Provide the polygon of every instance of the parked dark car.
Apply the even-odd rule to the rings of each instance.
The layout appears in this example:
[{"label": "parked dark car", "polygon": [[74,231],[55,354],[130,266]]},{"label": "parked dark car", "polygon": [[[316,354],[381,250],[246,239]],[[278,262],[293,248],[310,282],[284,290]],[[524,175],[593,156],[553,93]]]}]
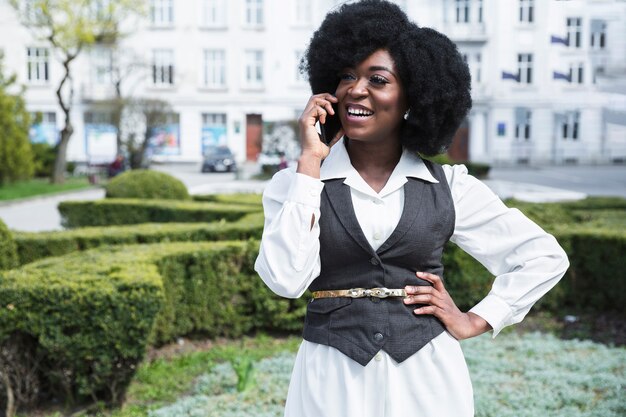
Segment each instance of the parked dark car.
[{"label": "parked dark car", "polygon": [[233,153],[229,148],[225,146],[210,148],[205,152],[202,168],[202,172],[235,172],[237,168]]}]

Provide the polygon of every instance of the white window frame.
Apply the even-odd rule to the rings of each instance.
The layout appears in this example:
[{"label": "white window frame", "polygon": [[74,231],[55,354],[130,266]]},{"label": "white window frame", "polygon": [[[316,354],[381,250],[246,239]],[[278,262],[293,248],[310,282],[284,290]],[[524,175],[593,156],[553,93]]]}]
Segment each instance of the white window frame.
[{"label": "white window frame", "polygon": [[520,84],[532,84],[533,60],[533,53],[519,53],[517,61],[518,63],[518,76]]},{"label": "white window frame", "polygon": [[311,25],[312,21],[312,7],[311,0],[293,0],[293,19],[294,25],[299,26],[307,26]]},{"label": "white window frame", "polygon": [[253,50],[246,50],[244,54],[244,84],[246,88],[259,89],[264,88],[264,51],[259,49],[255,49]]},{"label": "white window frame", "polygon": [[27,77],[29,84],[47,84],[50,80],[50,53],[48,48],[42,47],[27,47]]},{"label": "white window frame", "polygon": [[454,0],[455,16],[455,23],[470,23],[470,14],[471,0]]},{"label": "white window frame", "polygon": [[173,26],[174,22],[174,7],[173,0],[150,0],[150,14],[151,22],[153,26],[162,27],[166,27]]},{"label": "white window frame", "polygon": [[227,27],[227,5],[226,0],[202,0],[201,3],[200,26],[208,28],[223,28]]},{"label": "white window frame", "polygon": [[566,17],[567,36],[568,44],[569,48],[580,48],[582,45],[582,17]]},{"label": "white window frame", "polygon": [[265,17],[264,14],[264,0],[245,0],[244,15],[244,22],[247,27],[259,28],[263,26]]},{"label": "white window frame", "polygon": [[515,129],[514,136],[517,141],[522,141],[527,142],[531,141],[532,135],[532,111],[528,109],[522,109],[526,112],[524,121],[515,120]]},{"label": "white window frame", "polygon": [[560,129],[561,131],[561,138],[565,141],[578,141],[580,136],[580,111],[572,111],[570,112],[565,112],[564,119],[561,123]]},{"label": "white window frame", "polygon": [[222,89],[227,87],[226,56],[226,51],[223,49],[203,49],[203,63],[202,84],[204,88]]},{"label": "white window frame", "polygon": [[104,46],[95,46],[91,52],[91,56],[93,75],[93,82],[98,85],[109,84],[112,82],[113,61],[113,50]]},{"label": "white window frame", "polygon": [[584,84],[584,62],[578,62],[570,64],[569,72],[570,84]]},{"label": "white window frame", "polygon": [[20,9],[25,21],[26,25],[35,25],[39,23],[43,16],[41,9],[36,7],[37,0],[22,0],[20,3]]},{"label": "white window frame", "polygon": [[534,0],[519,0],[519,14],[518,18],[520,23],[534,23],[534,14],[535,10],[534,5]]},{"label": "white window frame", "polygon": [[606,47],[606,39],[607,25],[605,21],[601,23],[602,27],[601,31],[592,30],[590,38],[590,45],[591,49],[598,50],[604,50]]},{"label": "white window frame", "polygon": [[174,51],[171,49],[153,49],[152,66],[152,85],[158,87],[172,87],[175,83],[175,78]]},{"label": "white window frame", "polygon": [[483,0],[474,0],[475,4],[476,17],[477,15],[476,22],[479,23],[483,23],[483,13],[484,9],[483,8]]}]

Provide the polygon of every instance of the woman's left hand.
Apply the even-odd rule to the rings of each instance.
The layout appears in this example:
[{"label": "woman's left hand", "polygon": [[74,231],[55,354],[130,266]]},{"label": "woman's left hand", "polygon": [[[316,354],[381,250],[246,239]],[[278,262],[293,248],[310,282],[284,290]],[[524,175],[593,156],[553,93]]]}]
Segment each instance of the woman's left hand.
[{"label": "woman's left hand", "polygon": [[462,340],[476,336],[490,330],[491,326],[481,317],[471,312],[465,313],[460,311],[449,294],[446,290],[440,277],[436,275],[424,272],[416,272],[416,276],[421,279],[431,282],[433,286],[406,286],[405,290],[408,296],[403,300],[405,304],[424,304],[424,306],[415,309],[414,313],[419,315],[426,314],[431,314],[438,318],[444,325],[449,333],[458,340]]}]

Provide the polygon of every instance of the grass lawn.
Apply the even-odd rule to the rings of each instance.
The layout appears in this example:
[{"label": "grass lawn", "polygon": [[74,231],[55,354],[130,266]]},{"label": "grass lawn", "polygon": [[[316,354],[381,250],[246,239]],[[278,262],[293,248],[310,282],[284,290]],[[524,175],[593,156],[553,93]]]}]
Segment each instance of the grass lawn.
[{"label": "grass lawn", "polygon": [[[535,332],[518,334],[514,331],[508,331],[494,339],[488,334],[461,342],[474,385],[476,417],[595,416],[599,417],[624,416],[626,411],[623,395],[626,386],[626,348],[609,346],[589,341],[562,340],[551,334]],[[301,339],[297,337],[275,339],[264,335],[237,341],[229,341],[176,345],[160,350],[157,356],[145,361],[138,371],[129,389],[127,401],[122,409],[111,412],[104,411],[89,415],[103,417],[281,417],[296,351]],[[237,360],[243,358],[253,360],[254,369],[250,387],[242,392],[237,391]],[[20,417],[62,417],[61,411],[31,414],[21,414]],[[84,417],[89,414],[77,412],[71,415]]]},{"label": "grass lawn", "polygon": [[61,184],[51,184],[48,179],[37,178],[33,179],[0,186],[0,201],[6,201],[23,198],[49,194],[65,191],[75,190],[93,187],[88,181],[87,177],[71,177],[66,179],[65,183]]}]

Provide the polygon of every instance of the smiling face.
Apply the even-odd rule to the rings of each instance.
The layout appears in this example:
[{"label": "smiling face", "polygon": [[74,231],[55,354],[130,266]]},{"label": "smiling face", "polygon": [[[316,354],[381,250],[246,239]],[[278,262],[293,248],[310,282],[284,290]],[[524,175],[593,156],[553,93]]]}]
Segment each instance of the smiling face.
[{"label": "smiling face", "polygon": [[368,142],[388,141],[392,142],[399,141],[399,133],[403,120],[403,116],[407,109],[406,99],[391,55],[385,50],[377,50],[354,67],[346,68],[340,74],[340,81],[334,95],[339,99],[338,106],[338,112],[345,135],[351,139]]}]

